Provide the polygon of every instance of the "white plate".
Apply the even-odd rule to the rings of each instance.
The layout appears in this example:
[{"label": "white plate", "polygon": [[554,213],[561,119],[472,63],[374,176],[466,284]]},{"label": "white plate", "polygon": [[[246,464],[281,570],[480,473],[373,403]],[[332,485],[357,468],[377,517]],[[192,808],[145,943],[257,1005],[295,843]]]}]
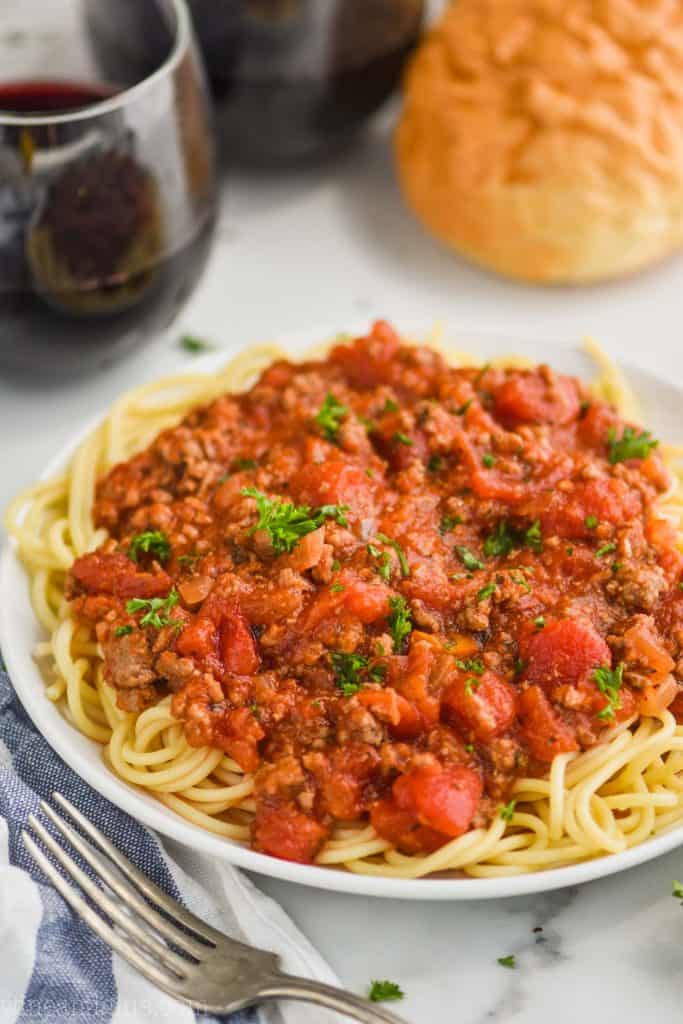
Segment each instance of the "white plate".
[{"label": "white plate", "polygon": [[[500,898],[574,885],[625,870],[683,845],[683,826],[626,851],[576,865],[516,877],[488,879],[440,878],[409,880],[360,876],[336,869],[294,864],[263,855],[192,825],[137,788],[112,775],[101,758],[101,747],[77,732],[44,695],[44,681],[30,653],[41,634],[30,605],[26,575],[11,545],[5,546],[0,563],[0,646],[16,691],[30,717],[58,754],[91,786],[136,819],[194,849],[258,873],[314,887],[370,896],[430,900],[462,900]],[[557,370],[589,378],[596,372],[593,364],[577,346],[532,339],[515,339],[472,331],[448,332],[448,342],[472,352],[481,360],[515,351],[537,362],[550,362]],[[641,401],[643,422],[660,438],[675,442],[683,433],[679,426],[682,391],[648,373],[627,367],[626,372]],[[295,355],[339,331],[324,329],[282,338],[282,346]],[[71,452],[88,428],[50,462],[43,476],[52,476],[63,468]],[[211,372],[226,361],[228,353],[215,353],[192,362],[192,369]],[[404,333],[413,337],[425,337],[429,331],[414,325],[399,324]],[[365,324],[351,326],[360,333],[368,328]]]}]

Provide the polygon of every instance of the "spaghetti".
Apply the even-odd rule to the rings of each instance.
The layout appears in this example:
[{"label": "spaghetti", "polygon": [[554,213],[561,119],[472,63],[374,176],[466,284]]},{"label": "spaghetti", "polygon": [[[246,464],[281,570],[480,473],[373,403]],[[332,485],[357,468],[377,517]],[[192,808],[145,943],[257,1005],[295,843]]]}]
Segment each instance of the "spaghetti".
[{"label": "spaghetti", "polygon": [[[241,844],[249,841],[255,809],[254,776],[222,749],[189,744],[183,722],[174,716],[170,693],[142,710],[125,711],[117,703],[117,691],[105,681],[103,655],[92,625],[75,616],[64,589],[73,561],[101,546],[108,532],[95,526],[92,515],[98,479],[116,465],[145,449],[163,431],[173,427],[193,410],[229,392],[241,392],[284,353],[266,345],[237,357],[217,375],[190,374],[165,379],[130,392],[117,401],[105,420],[78,446],[66,471],[57,478],[41,482],[18,496],[7,511],[7,526],[30,576],[32,608],[50,638],[39,644],[35,654],[46,670],[48,699],[58,703],[68,720],[82,733],[103,746],[104,761],[117,776],[155,795],[161,802],[193,824]],[[683,729],[665,705],[649,716],[633,714],[601,733],[591,749],[562,751],[552,758],[548,773],[517,774],[505,810],[430,851],[404,852],[366,821],[337,823],[316,854],[316,863],[360,873],[407,878],[457,871],[476,877],[514,875],[556,867],[624,850],[683,822]],[[602,371],[593,386],[594,395],[620,407],[629,418],[636,415],[635,399],[619,371],[593,342],[588,347]],[[658,503],[658,511],[682,535],[683,491],[679,469],[682,449],[663,450],[675,482]]]}]

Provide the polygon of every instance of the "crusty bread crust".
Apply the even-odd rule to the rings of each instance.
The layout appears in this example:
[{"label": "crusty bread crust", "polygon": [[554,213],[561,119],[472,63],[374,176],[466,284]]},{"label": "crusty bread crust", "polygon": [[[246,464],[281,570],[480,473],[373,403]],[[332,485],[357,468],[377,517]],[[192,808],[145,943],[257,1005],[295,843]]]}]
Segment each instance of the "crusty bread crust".
[{"label": "crusty bread crust", "polygon": [[683,4],[678,0],[454,0],[420,49],[407,75],[404,112],[396,135],[397,164],[405,198],[429,229],[470,259],[503,274],[530,281],[554,283],[586,282],[624,275],[661,259],[683,245]]}]

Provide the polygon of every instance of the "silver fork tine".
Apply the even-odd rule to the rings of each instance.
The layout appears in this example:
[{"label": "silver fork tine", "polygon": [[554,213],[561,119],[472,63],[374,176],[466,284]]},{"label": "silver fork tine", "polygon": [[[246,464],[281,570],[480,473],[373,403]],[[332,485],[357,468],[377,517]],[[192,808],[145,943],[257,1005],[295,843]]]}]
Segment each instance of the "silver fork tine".
[{"label": "silver fork tine", "polygon": [[[84,832],[110,859],[128,880],[134,884],[145,896],[163,910],[172,918],[213,944],[230,944],[254,955],[254,948],[233,939],[207,924],[165,893],[133,865],[131,861],[122,853],[60,793],[54,791],[53,798],[65,810]],[[262,953],[273,961],[279,962],[279,958],[272,954]]]},{"label": "silver fork tine", "polygon": [[26,831],[21,834],[25,846],[37,864],[69,905],[101,939],[150,981],[170,994],[180,997],[178,991],[179,979],[159,969],[127,942],[125,938],[117,933],[88,904],[72,887],[55,868]]},{"label": "silver fork tine", "polygon": [[41,801],[41,808],[65,838],[81,855],[94,871],[116,894],[127,906],[136,912],[150,925],[172,943],[197,959],[201,959],[211,948],[183,932],[172,924],[145,901],[137,892],[121,882],[111,868],[105,857],[92,848],[87,842],[44,801]]},{"label": "silver fork tine", "polygon": [[96,906],[133,939],[147,952],[154,957],[165,967],[183,978],[188,974],[188,970],[193,964],[182,958],[151,934],[140,926],[136,919],[125,912],[120,904],[114,900],[87,875],[34,816],[30,814],[28,821],[34,831],[55,857],[64,870],[80,887]]}]

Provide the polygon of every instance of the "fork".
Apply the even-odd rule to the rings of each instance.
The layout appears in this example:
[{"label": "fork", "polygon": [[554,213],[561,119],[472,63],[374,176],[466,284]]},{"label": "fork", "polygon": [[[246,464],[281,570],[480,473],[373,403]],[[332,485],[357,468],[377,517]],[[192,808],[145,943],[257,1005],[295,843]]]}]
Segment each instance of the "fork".
[{"label": "fork", "polygon": [[[28,852],[73,910],[94,930],[99,937],[155,986],[193,1008],[217,1014],[232,1013],[262,1002],[283,999],[303,1001],[343,1013],[362,1024],[406,1024],[398,1016],[359,997],[332,986],[280,972],[280,957],[230,938],[192,913],[148,879],[81,813],[63,795],[54,792],[53,799],[79,827],[90,843],[45,801],[40,801],[42,810],[70,846],[83,858],[106,889],[96,883],[33,814],[28,819],[32,831],[52,854],[71,882],[56,868],[27,830],[21,835]],[[78,893],[71,883],[75,883],[85,896]]]}]

